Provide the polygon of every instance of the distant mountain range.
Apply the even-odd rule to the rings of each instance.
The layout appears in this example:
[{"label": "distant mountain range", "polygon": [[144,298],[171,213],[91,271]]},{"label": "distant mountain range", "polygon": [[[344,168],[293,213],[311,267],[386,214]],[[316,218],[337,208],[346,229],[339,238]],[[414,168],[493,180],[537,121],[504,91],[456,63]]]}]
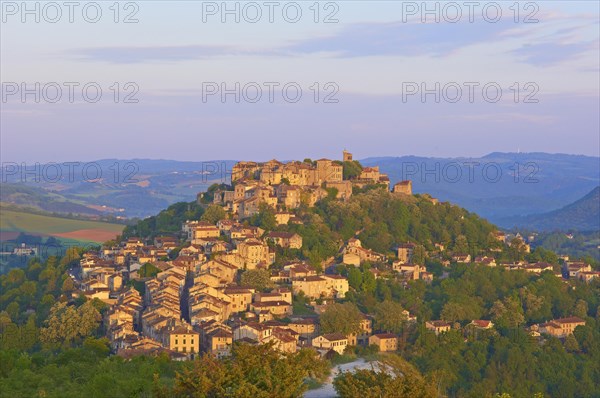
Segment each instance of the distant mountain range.
[{"label": "distant mountain range", "polygon": [[[442,201],[450,201],[478,214],[503,227],[511,228],[521,217],[555,211],[577,201],[600,184],[600,158],[576,155],[537,153],[492,153],[479,158],[435,158],[410,156],[396,157],[377,157],[360,160],[364,166],[380,166],[381,171],[388,174],[392,183],[411,178],[414,193],[428,193]],[[42,178],[37,183],[29,176],[27,182],[13,170],[2,170],[0,202],[32,206],[48,211],[95,214],[99,213],[139,217],[152,216],[176,201],[193,201],[197,194],[215,182],[227,182],[234,160],[219,160],[200,162],[137,159],[129,160],[106,159],[93,162],[97,165],[90,168],[92,177],[97,169],[102,170],[102,177],[96,180],[86,180],[81,170],[86,163],[81,163],[72,176],[72,182],[67,177],[57,182]]]},{"label": "distant mountain range", "polygon": [[235,161],[225,160],[198,162],[185,162],[166,160],[155,160],[137,159],[127,160],[105,159],[92,162],[81,162],[70,170],[67,166],[59,165],[63,178],[55,182],[56,166],[39,165],[37,174],[30,171],[34,169],[31,165],[22,174],[19,166],[15,171],[15,166],[4,166],[0,171],[1,178],[0,201],[12,204],[37,208],[46,211],[89,215],[108,214],[130,217],[145,217],[153,215],[176,202],[194,200],[197,193],[207,189],[212,183],[228,181],[227,170],[231,170]]},{"label": "distant mountain range", "polygon": [[540,231],[568,230],[589,231],[600,231],[600,185],[582,198],[560,209],[541,214],[519,217],[508,218],[504,223],[506,226],[512,224],[517,227]]},{"label": "distant mountain range", "polygon": [[392,182],[411,178],[414,193],[428,193],[443,201],[450,201],[478,214],[503,227],[511,227],[515,217],[544,213],[559,209],[581,198],[600,184],[600,158],[576,155],[537,153],[492,153],[480,158],[430,158],[409,156],[393,158],[389,157],[363,159],[362,164],[370,166],[379,165],[382,172],[388,173]]}]

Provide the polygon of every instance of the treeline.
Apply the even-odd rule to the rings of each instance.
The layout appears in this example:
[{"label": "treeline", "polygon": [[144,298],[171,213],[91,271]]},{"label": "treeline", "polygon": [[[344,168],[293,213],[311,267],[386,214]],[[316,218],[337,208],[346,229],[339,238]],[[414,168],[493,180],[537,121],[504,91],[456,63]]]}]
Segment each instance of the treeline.
[{"label": "treeline", "polygon": [[539,247],[572,257],[585,259],[585,261],[594,265],[598,268],[600,265],[600,251],[598,247],[600,244],[600,231],[590,232],[578,232],[576,231],[571,234],[567,232],[554,232],[540,233],[536,238],[533,245]]},{"label": "treeline", "polygon": [[[67,249],[64,257],[50,256],[45,262],[41,262],[39,258],[34,258],[29,261],[27,267],[12,269],[7,273],[0,276],[0,349],[6,349],[33,350],[41,348],[40,333],[50,315],[52,310],[69,303],[75,308],[83,305],[85,299],[71,300],[71,294],[75,289],[73,281],[69,275],[71,267],[77,265],[84,249],[72,247]],[[95,301],[94,303],[99,309],[103,306],[101,302]]]},{"label": "treeline", "polygon": [[186,362],[172,361],[165,353],[155,357],[141,356],[126,359],[110,354],[106,339],[87,338],[78,346],[55,351],[24,352],[0,350],[0,389],[2,396],[79,398],[84,397],[156,397],[160,398],[187,397],[267,397],[300,398],[311,384],[322,382],[329,373],[329,362],[319,359],[312,350],[301,350],[293,354],[281,354],[269,346],[233,345],[231,358],[218,359],[208,354]]}]

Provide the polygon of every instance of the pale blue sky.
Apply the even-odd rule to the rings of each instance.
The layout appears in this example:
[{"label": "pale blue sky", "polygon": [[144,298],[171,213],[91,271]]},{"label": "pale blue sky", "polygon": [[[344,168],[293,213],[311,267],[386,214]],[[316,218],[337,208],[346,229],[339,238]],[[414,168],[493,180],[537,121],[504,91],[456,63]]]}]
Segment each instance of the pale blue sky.
[{"label": "pale blue sky", "polygon": [[[455,14],[441,14],[440,23],[420,21],[421,10],[410,16],[410,2],[346,1],[319,3],[319,23],[314,22],[313,2],[298,2],[303,13],[298,23],[287,23],[277,7],[274,24],[266,21],[268,8],[261,6],[263,18],[255,23],[220,19],[221,14],[202,16],[215,3],[186,1],[143,1],[119,12],[120,20],[134,10],[138,24],[113,23],[112,2],[99,2],[103,13],[98,23],[87,23],[76,9],[72,24],[64,14],[58,23],[35,22],[31,15],[23,24],[20,13],[2,2],[1,75],[4,89],[8,83],[95,82],[104,90],[101,101],[87,104],[76,90],[74,102],[35,103],[30,95],[23,104],[19,94],[3,96],[1,115],[1,161],[43,162],[108,158],[164,158],[184,160],[337,156],[343,146],[361,157],[384,155],[478,156],[493,151],[541,151],[599,155],[599,44],[599,2],[589,1],[553,1],[521,2],[518,22],[514,21],[513,1],[499,3],[503,16],[495,23],[486,21],[480,8],[494,2],[480,2],[473,22],[468,22],[467,8],[461,5],[462,17],[458,23],[446,22],[443,17],[453,18]],[[202,91],[208,81],[228,84],[258,82],[297,83],[303,90],[301,101],[287,104],[279,94],[270,101],[233,103],[233,95],[223,104],[216,94],[203,102]],[[502,99],[490,104],[476,91],[474,101],[436,102],[431,94],[423,104],[419,94],[403,98],[402,93],[411,82],[428,85],[471,82],[482,85],[493,82],[502,89]],[[134,82],[139,88],[138,103],[113,103],[112,83]],[[333,90],[328,81],[338,86],[337,103],[322,103],[324,96]],[[321,85],[320,103],[314,103],[312,90],[316,81]],[[534,10],[539,23],[523,23],[523,18]],[[338,23],[321,23],[332,11]],[[519,83],[519,103],[514,102],[515,82]],[[529,93],[539,103],[522,103]]]}]

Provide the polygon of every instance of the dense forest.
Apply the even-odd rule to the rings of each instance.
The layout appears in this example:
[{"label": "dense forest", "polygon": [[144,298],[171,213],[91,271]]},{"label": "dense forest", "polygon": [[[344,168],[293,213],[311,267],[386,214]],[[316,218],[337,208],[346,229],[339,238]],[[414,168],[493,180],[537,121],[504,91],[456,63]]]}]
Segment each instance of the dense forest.
[{"label": "dense forest", "polygon": [[[572,232],[552,232],[540,233],[535,239],[533,243],[533,247],[540,247],[576,258],[584,258],[587,262],[600,264],[600,231],[590,232],[581,232],[576,231]],[[526,230],[522,234],[528,233]]]},{"label": "dense forest", "polygon": [[[400,334],[401,340],[399,349],[404,357],[426,375],[436,379],[439,386],[449,397],[482,397],[491,392],[506,392],[518,397],[527,397],[540,392],[549,397],[600,397],[600,283],[585,284],[581,283],[566,284],[549,272],[539,276],[520,271],[509,271],[481,266],[458,265],[452,267],[448,278],[436,279],[430,286],[421,281],[414,281],[408,290],[393,280],[378,279],[366,284],[362,279],[350,279],[356,289],[347,298],[363,312],[375,314],[375,321],[384,329]],[[575,315],[587,320],[586,326],[577,328],[574,335],[563,341],[553,338],[536,339],[528,334],[525,327],[534,323]],[[453,330],[437,337],[423,327],[424,320],[441,318],[454,322]],[[495,331],[475,331],[465,327],[474,319],[491,319],[495,325]],[[395,321],[392,314],[397,314],[403,307],[417,315],[419,322],[413,325]],[[363,276],[370,274],[369,270],[363,270]]]}]

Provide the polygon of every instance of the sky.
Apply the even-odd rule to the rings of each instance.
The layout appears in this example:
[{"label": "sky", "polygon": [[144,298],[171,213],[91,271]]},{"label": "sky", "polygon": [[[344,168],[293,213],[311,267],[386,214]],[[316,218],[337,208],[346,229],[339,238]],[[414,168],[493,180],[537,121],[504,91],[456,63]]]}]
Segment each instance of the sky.
[{"label": "sky", "polygon": [[0,43],[1,111],[0,156],[3,162],[61,162],[77,160],[150,158],[197,161],[212,159],[293,159],[335,157],[346,147],[356,158],[411,155],[445,157],[479,156],[492,152],[546,152],[600,156],[600,3],[595,1],[402,2],[394,1],[203,2],[191,1],[74,2],[71,9],[62,2],[2,1]]}]

